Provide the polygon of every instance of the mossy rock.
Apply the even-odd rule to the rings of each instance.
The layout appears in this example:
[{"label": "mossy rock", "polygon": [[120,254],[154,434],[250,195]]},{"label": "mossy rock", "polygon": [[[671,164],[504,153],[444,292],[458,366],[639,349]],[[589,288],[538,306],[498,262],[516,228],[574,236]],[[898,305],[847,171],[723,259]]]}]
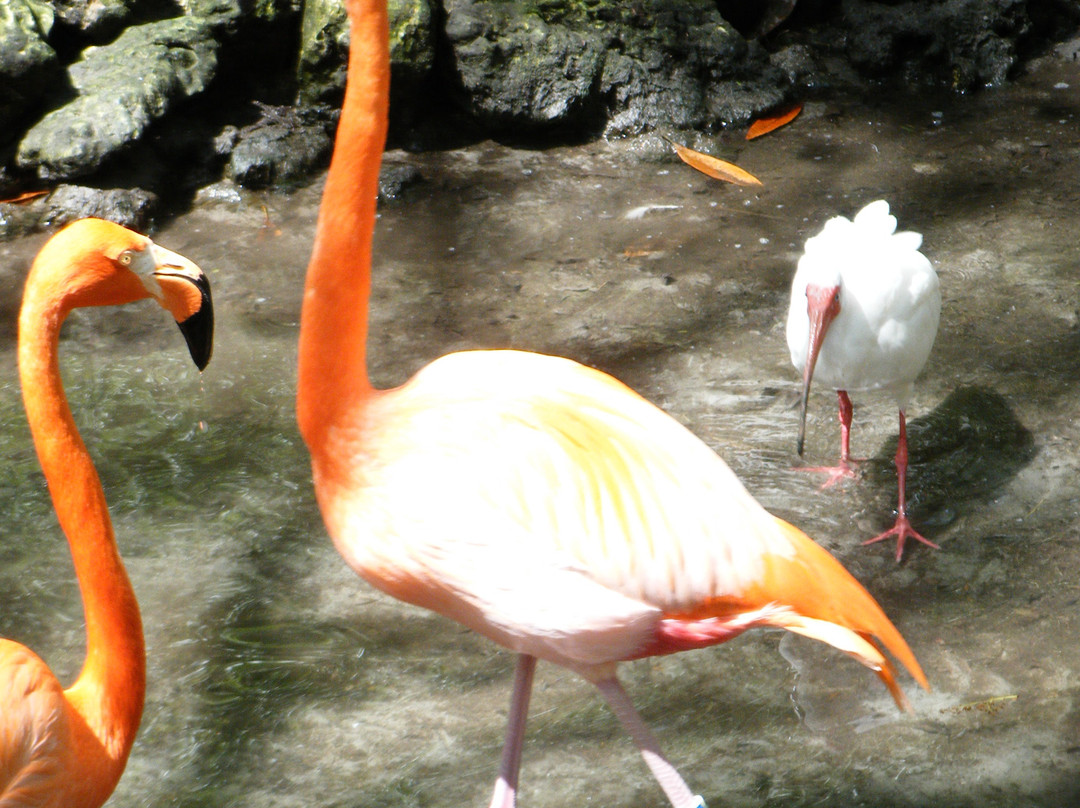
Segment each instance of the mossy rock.
[{"label": "mossy rock", "polygon": [[[310,105],[326,103],[337,105],[343,95],[349,43],[348,20],[340,0],[307,0],[304,4],[298,72],[301,103]],[[428,77],[435,61],[435,47],[434,16],[430,0],[388,0],[392,72],[392,91],[396,98],[403,97]]]},{"label": "mossy rock", "polygon": [[42,180],[64,180],[91,174],[120,149],[136,141],[153,121],[162,117],[175,102],[203,91],[216,71],[218,44],[209,23],[190,17],[181,17],[130,27],[108,46],[89,46],[68,70],[73,98],[52,111],[28,131],[18,146],[16,161],[21,169],[35,171]]},{"label": "mossy rock", "polygon": [[453,79],[459,103],[485,126],[516,130],[564,128],[586,136],[597,134],[634,134],[652,128],[711,128],[748,117],[782,100],[787,80],[768,66],[764,52],[751,48],[743,37],[723,20],[712,0],[640,0],[634,3],[604,3],[597,0],[446,0],[446,34],[452,54]]},{"label": "mossy rock", "polygon": [[62,72],[56,52],[47,41],[54,23],[54,15],[50,6],[38,0],[10,0],[0,4],[0,119],[10,124],[34,106],[47,86],[61,80]]}]

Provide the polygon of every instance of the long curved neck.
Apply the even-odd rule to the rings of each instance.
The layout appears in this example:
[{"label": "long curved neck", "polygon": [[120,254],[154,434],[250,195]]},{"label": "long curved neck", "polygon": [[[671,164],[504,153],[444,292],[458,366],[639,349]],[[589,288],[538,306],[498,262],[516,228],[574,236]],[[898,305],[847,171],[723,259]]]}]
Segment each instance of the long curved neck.
[{"label": "long curved neck", "polygon": [[310,450],[316,454],[322,448],[326,432],[371,395],[372,389],[366,366],[366,354],[372,237],[374,231],[379,168],[387,130],[389,83],[389,33],[385,0],[355,0],[350,5],[351,39],[346,91],[332,159],[322,198],[313,253],[308,268],[300,331],[297,410],[300,429]]},{"label": "long curved neck", "polygon": [[33,270],[28,280],[19,322],[19,369],[25,406],[35,446],[61,527],[67,537],[82,595],[87,631],[87,654],[83,669],[74,685],[67,691],[69,699],[113,759],[125,760],[141,719],[145,687],[145,647],[137,602],[117,549],[103,491],[96,470],[75,425],[62,386],[58,362],[59,331],[67,312],[47,280],[39,283]]}]

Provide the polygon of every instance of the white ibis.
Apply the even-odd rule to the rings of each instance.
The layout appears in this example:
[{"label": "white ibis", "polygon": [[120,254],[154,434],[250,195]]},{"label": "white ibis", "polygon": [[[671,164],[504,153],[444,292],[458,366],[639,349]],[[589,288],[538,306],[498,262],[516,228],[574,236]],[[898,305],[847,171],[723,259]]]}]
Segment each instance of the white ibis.
[{"label": "white ibis", "polygon": [[929,260],[919,252],[923,236],[914,232],[895,232],[897,222],[884,199],[865,206],[851,221],[841,215],[828,220],[820,233],[808,239],[794,278],[786,331],[792,362],[803,374],[798,453],[803,454],[807,400],[813,377],[838,391],[842,457],[837,467],[813,467],[809,470],[829,473],[825,487],[854,474],[849,448],[852,407],[847,390],[881,390],[893,396],[899,408],[899,438],[895,457],[899,492],[897,520],[893,528],[863,543],[867,544],[897,536],[897,562],[902,557],[905,540],[909,536],[931,547],[938,548],[913,528],[906,514],[905,482],[908,456],[905,411],[916,377],[927,361],[938,327],[941,302],[938,278]]}]

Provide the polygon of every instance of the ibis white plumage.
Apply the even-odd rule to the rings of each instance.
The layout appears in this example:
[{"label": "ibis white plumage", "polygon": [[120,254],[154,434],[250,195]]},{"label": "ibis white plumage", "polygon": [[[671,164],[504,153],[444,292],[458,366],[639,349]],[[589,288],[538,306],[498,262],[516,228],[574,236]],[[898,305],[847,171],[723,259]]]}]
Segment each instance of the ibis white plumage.
[{"label": "ibis white plumage", "polygon": [[896,560],[900,561],[907,537],[937,548],[912,527],[906,513],[905,485],[907,464],[906,409],[917,377],[928,359],[937,332],[941,303],[939,280],[929,260],[919,251],[923,237],[917,232],[896,232],[897,223],[886,201],[880,199],[865,206],[851,221],[841,215],[828,220],[820,233],[808,239],[794,277],[786,333],[792,362],[803,375],[798,454],[803,453],[807,401],[812,379],[837,390],[841,428],[841,459],[836,467],[811,467],[829,474],[826,486],[854,473],[849,447],[852,406],[847,391],[880,390],[894,399],[899,409],[899,437],[896,455],[899,495],[896,525],[865,544],[897,536]]}]

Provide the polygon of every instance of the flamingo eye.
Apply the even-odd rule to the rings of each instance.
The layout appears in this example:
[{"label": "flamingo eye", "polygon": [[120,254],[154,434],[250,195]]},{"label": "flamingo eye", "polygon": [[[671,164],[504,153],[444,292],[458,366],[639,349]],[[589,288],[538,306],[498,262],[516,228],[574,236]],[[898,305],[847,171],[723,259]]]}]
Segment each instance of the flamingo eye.
[{"label": "flamingo eye", "polygon": [[126,267],[131,266],[134,260],[134,252],[131,250],[125,250],[119,255],[117,260],[121,265]]}]

